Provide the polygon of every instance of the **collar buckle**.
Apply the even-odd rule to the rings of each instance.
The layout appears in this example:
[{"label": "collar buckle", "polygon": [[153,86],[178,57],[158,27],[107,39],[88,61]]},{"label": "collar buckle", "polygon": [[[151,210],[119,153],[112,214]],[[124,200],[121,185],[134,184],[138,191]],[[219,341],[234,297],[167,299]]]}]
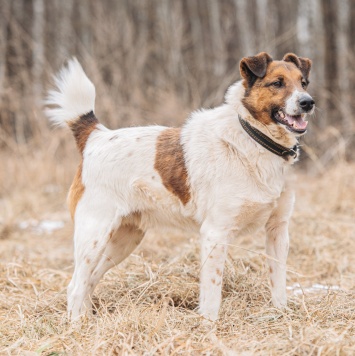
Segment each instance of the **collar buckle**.
[{"label": "collar buckle", "polygon": [[293,157],[295,160],[298,157],[297,148],[293,147],[293,148],[283,151],[281,154],[283,157],[289,155]]}]

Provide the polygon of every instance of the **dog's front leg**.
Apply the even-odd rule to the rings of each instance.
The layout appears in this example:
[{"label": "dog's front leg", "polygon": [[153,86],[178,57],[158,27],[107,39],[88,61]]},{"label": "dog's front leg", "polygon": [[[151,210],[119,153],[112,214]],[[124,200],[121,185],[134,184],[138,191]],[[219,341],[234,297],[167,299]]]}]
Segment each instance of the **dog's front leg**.
[{"label": "dog's front leg", "polygon": [[221,296],[223,272],[226,257],[228,238],[228,233],[225,231],[216,229],[207,223],[204,223],[201,228],[201,261],[200,284],[200,296],[199,313],[208,319],[214,321],[218,318],[218,314],[221,302]]},{"label": "dog's front leg", "polygon": [[286,286],[286,265],[289,247],[289,235],[288,230],[289,220],[293,211],[294,199],[294,192],[286,190],[281,195],[277,202],[277,205],[273,211],[266,225],[266,230],[267,234],[266,239],[266,252],[271,258],[268,259],[272,300],[273,305],[278,308],[282,308],[287,305]]}]

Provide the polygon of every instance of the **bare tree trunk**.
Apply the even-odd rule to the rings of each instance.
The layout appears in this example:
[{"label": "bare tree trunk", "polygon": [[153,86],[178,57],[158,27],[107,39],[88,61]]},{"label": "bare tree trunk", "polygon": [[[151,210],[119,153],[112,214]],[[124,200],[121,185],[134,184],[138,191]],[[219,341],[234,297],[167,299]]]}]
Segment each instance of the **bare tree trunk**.
[{"label": "bare tree trunk", "polygon": [[336,106],[335,101],[333,96],[338,94],[338,89],[337,80],[338,76],[337,51],[336,37],[337,25],[337,11],[336,2],[332,0],[322,0],[322,11],[325,35],[324,37],[325,41],[324,45],[325,49],[325,56],[324,60],[325,64],[325,74],[324,72],[326,94],[327,96],[326,104],[329,111],[330,117],[335,112]]},{"label": "bare tree trunk", "polygon": [[57,24],[57,53],[62,61],[66,59],[73,54],[71,52],[72,50],[74,41],[73,34],[72,18],[73,6],[73,0],[57,1],[56,4],[56,10],[58,13],[59,20]]},{"label": "bare tree trunk", "polygon": [[350,88],[349,74],[347,69],[347,58],[349,54],[348,51],[348,39],[347,35],[349,32],[349,24],[353,19],[349,18],[349,13],[350,5],[348,0],[344,0],[338,3],[338,7],[339,25],[337,29],[337,41],[338,47],[336,53],[339,71],[338,74],[337,83],[339,90],[339,103],[337,106],[342,115],[342,125],[346,133],[351,124],[352,118],[350,106],[349,95],[348,95]]},{"label": "bare tree trunk", "polygon": [[225,60],[224,53],[225,55],[223,36],[222,38],[220,19],[221,21],[220,12],[220,5],[218,1],[213,0],[209,0],[208,5],[209,20],[211,27],[212,40],[213,62],[213,70],[215,75],[220,75],[225,72]]},{"label": "bare tree trunk", "polygon": [[188,0],[187,3],[189,14],[189,19],[191,27],[191,31],[192,43],[194,47],[194,52],[196,57],[196,61],[200,66],[204,67],[205,65],[204,40],[203,42],[203,30],[201,20],[201,18],[198,7],[198,1],[190,1]]},{"label": "bare tree trunk", "polygon": [[264,51],[268,52],[272,55],[276,54],[275,53],[273,44],[274,36],[274,32],[272,29],[272,18],[268,17],[269,0],[256,0],[256,8],[255,12],[257,17],[258,25],[258,35],[257,44],[258,52]]},{"label": "bare tree trunk", "polygon": [[[26,68],[26,53],[26,48],[24,40],[25,34],[23,31],[24,24],[23,19],[25,11],[24,9],[25,5],[23,1],[12,2],[11,33],[11,38],[12,46],[9,57],[7,58],[8,62],[8,68],[10,69],[9,78],[14,84],[14,88],[16,88],[16,95],[19,97],[25,97],[24,93],[25,87],[23,83],[28,84],[28,78],[23,72],[23,68]],[[26,117],[24,116],[23,109],[16,107],[16,118],[14,120],[14,130],[17,143],[25,143],[25,131]],[[10,115],[15,115],[13,111]],[[21,75],[16,74],[20,71]],[[18,60],[13,60],[18,57]]]},{"label": "bare tree trunk", "polygon": [[79,10],[78,8],[80,23],[79,33],[82,49],[81,47],[80,53],[81,51],[84,55],[91,55],[92,53],[92,35],[90,26],[91,20],[91,9],[90,2],[88,1],[80,1],[78,4]]},{"label": "bare tree trunk", "polygon": [[[349,92],[353,94],[351,94],[352,97],[355,90],[355,20],[354,22],[355,16],[355,1],[350,1],[349,7],[349,23],[348,44],[349,44],[348,51],[348,61],[349,65],[346,67],[350,69],[349,70],[348,72],[349,76],[350,88]],[[355,107],[354,101],[352,101],[353,109],[354,111]],[[349,100],[351,100],[350,97]]]},{"label": "bare tree trunk", "polygon": [[[354,59],[355,51],[355,20],[354,22],[355,14],[355,1],[350,1],[349,8],[349,18],[350,22],[349,27],[349,48],[351,52],[350,55],[352,55]],[[355,81],[352,82],[355,84]]]},{"label": "bare tree trunk", "polygon": [[236,9],[236,16],[238,24],[238,27],[240,42],[242,49],[243,56],[251,56],[255,54],[255,45],[254,38],[255,40],[255,35],[253,30],[255,25],[252,20],[247,16],[248,12],[248,0],[234,0],[235,5]]},{"label": "bare tree trunk", "polygon": [[32,69],[33,83],[33,88],[36,99],[40,100],[42,93],[42,76],[45,62],[44,59],[44,0],[33,0],[33,50],[33,65]]},{"label": "bare tree trunk", "polygon": [[6,56],[7,52],[6,50],[8,38],[8,23],[10,15],[10,0],[0,0],[0,9],[1,7],[0,16],[0,107],[3,96],[3,92],[5,84],[6,64]]}]

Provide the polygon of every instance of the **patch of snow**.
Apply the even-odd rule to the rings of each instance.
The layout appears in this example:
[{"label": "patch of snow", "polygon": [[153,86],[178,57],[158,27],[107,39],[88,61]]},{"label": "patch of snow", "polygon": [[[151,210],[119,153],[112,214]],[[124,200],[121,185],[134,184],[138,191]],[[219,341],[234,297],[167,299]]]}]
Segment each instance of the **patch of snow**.
[{"label": "patch of snow", "polygon": [[298,283],[296,283],[291,286],[287,286],[286,289],[288,290],[292,290],[294,295],[300,295],[308,293],[316,293],[332,291],[336,290],[340,290],[340,287],[336,285],[330,285],[314,284],[310,287],[304,287],[304,288]]},{"label": "patch of snow", "polygon": [[21,221],[18,225],[18,227],[23,230],[30,229],[34,232],[38,234],[42,234],[46,233],[51,234],[53,231],[58,230],[64,227],[64,225],[65,225],[63,221],[55,220],[44,220],[40,221],[33,219],[29,219],[31,220]]}]

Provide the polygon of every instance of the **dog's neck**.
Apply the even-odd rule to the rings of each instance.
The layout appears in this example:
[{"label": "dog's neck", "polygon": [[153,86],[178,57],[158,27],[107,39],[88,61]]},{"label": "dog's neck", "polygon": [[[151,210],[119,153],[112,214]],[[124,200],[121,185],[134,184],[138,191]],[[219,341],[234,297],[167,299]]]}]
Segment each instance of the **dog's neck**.
[{"label": "dog's neck", "polygon": [[258,120],[254,118],[251,114],[245,107],[242,102],[242,100],[245,94],[245,89],[241,80],[230,87],[227,92],[225,97],[226,103],[230,105],[235,109],[237,114],[236,117],[238,120],[238,115],[244,120],[248,122],[249,124],[278,144],[288,148],[292,148],[298,144],[297,137],[280,125],[269,125],[267,126]]},{"label": "dog's neck", "polygon": [[249,122],[243,119],[238,114],[240,124],[248,135],[254,140],[269,151],[276,155],[281,157],[287,161],[296,159],[298,155],[298,145],[296,145],[291,148],[286,147],[279,144],[274,141],[268,136],[264,134],[251,125]]}]

